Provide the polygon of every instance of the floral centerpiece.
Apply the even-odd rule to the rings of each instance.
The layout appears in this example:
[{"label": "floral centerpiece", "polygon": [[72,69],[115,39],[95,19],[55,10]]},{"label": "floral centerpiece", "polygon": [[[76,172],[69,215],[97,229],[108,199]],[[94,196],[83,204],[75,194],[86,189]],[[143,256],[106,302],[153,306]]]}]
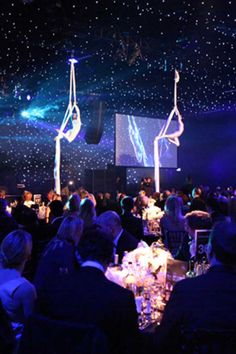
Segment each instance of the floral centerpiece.
[{"label": "floral centerpiece", "polygon": [[127,283],[131,282],[135,284],[136,288],[140,288],[149,286],[156,282],[161,286],[165,286],[166,273],[167,265],[167,259],[172,257],[170,253],[165,249],[164,249],[163,245],[157,242],[154,243],[149,247],[145,242],[141,241],[138,246],[138,248],[126,254],[123,258],[121,267],[117,268],[113,267],[109,267],[106,273],[108,279],[115,282],[123,287],[127,287]]}]

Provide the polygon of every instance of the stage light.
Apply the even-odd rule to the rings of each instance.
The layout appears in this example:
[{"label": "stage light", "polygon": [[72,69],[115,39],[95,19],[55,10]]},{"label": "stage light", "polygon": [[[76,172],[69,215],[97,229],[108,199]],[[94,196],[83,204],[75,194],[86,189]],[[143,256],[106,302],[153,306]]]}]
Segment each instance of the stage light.
[{"label": "stage light", "polygon": [[31,96],[28,94],[26,97],[26,98],[29,102],[31,100]]},{"label": "stage light", "polygon": [[68,183],[69,186],[70,184],[70,186],[74,184],[74,181],[70,180]]},{"label": "stage light", "polygon": [[30,116],[29,112],[25,110],[24,109],[21,113],[21,116],[24,118],[29,118]]},{"label": "stage light", "polygon": [[177,172],[181,172],[181,168],[177,168],[176,170]]}]

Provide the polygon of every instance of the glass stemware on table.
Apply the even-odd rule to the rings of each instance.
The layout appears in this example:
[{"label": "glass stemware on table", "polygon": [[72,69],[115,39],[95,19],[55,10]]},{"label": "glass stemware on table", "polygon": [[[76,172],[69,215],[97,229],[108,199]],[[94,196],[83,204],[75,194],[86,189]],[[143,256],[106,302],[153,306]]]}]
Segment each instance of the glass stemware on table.
[{"label": "glass stemware on table", "polygon": [[109,279],[129,289],[134,293],[137,311],[139,315],[139,323],[140,329],[144,329],[150,324],[155,323],[159,323],[165,306],[165,290],[166,276],[167,258],[171,256],[169,252],[165,249],[161,243],[155,241],[150,248],[149,246],[143,244],[135,250],[126,254],[123,259],[122,265],[109,268],[106,274]]}]

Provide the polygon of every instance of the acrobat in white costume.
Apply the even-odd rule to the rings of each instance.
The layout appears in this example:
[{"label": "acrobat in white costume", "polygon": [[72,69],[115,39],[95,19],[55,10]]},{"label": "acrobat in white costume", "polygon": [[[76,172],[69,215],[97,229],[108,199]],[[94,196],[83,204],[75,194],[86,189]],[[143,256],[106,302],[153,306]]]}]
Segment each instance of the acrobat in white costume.
[{"label": "acrobat in white costume", "polygon": [[[57,130],[58,134],[55,140],[56,144],[55,153],[55,164],[54,171],[55,189],[56,193],[61,194],[60,175],[60,169],[61,151],[61,147],[60,142],[62,138],[66,138],[70,144],[74,140],[79,133],[81,126],[80,111],[76,99],[76,88],[75,73],[75,69],[74,65],[78,61],[73,58],[69,60],[71,65],[70,72],[70,83],[69,102],[63,121],[61,125],[60,129]],[[66,127],[71,118],[72,122],[72,128],[64,132]]]},{"label": "acrobat in white costume", "polygon": [[[179,138],[182,134],[184,130],[184,126],[183,122],[182,117],[177,107],[177,82],[178,84],[180,78],[177,70],[175,70],[174,89],[174,107],[171,112],[168,118],[166,123],[163,126],[161,130],[154,140],[154,167],[155,188],[156,192],[160,192],[160,163],[159,148],[158,146],[159,140],[166,138],[172,143],[178,146],[180,146]],[[174,114],[176,114],[178,119],[178,130],[172,133],[168,134],[167,131],[172,120],[174,116]]]}]

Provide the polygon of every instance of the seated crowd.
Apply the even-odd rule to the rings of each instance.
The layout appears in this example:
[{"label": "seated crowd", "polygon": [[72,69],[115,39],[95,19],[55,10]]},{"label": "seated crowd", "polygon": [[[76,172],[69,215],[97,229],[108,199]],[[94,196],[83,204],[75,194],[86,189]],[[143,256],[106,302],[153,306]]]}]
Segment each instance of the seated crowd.
[{"label": "seated crowd", "polygon": [[[236,329],[236,318],[233,309],[236,304],[236,232],[236,210],[235,206],[236,194],[233,190],[209,192],[200,187],[186,188],[180,191],[167,191],[151,194],[150,186],[147,182],[148,193],[143,189],[135,198],[119,193],[114,201],[109,193],[98,193],[96,197],[82,188],[64,198],[51,191],[47,195],[47,200],[39,205],[32,200],[33,194],[27,190],[15,203],[8,204],[5,192],[0,189],[0,354],[48,353],[39,344],[41,340],[39,330],[37,347],[30,347],[29,326],[34,316],[40,315],[44,318],[63,322],[97,326],[105,336],[108,345],[101,354],[158,353],[181,353],[181,332],[183,328],[192,329],[198,328],[217,329]],[[211,230],[207,251],[207,256],[210,267],[206,274],[177,283],[165,308],[162,320],[153,333],[147,335],[139,331],[135,300],[132,292],[108,280],[105,276],[106,269],[114,260],[114,255],[118,255],[118,260],[120,264],[125,252],[135,250],[141,240],[149,240],[144,231],[145,221],[156,219],[158,225],[156,236],[172,254],[174,259],[189,262],[196,254],[195,230],[204,229]],[[178,233],[180,237],[177,246],[172,248],[169,239],[172,233]]]}]

